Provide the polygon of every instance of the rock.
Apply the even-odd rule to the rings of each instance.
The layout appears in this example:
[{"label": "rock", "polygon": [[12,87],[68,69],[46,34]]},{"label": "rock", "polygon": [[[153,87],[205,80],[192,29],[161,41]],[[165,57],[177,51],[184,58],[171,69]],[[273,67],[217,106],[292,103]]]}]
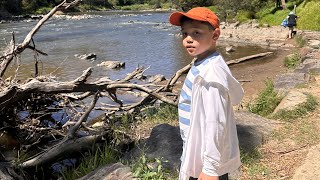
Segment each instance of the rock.
[{"label": "rock", "polygon": [[149,83],[156,83],[166,80],[165,76],[160,74],[156,74],[158,75],[151,76],[148,80]]},{"label": "rock", "polygon": [[303,61],[304,62],[300,64],[294,71],[295,72],[304,73],[308,73],[319,74],[320,72],[320,60],[318,59],[307,59]]},{"label": "rock", "polygon": [[233,46],[228,46],[224,49],[226,49],[226,52],[233,52],[234,51]]},{"label": "rock", "polygon": [[111,164],[103,166],[91,172],[83,177],[78,179],[79,180],[131,180],[133,179],[131,171],[129,167],[124,165],[120,163],[115,163],[117,164]]},{"label": "rock", "polygon": [[280,103],[276,108],[273,113],[274,114],[275,114],[281,110],[293,110],[299,105],[303,103],[307,102],[307,95],[303,93],[296,90],[292,90],[291,92],[290,90],[286,96],[287,97],[284,97]]},{"label": "rock", "polygon": [[239,142],[239,145],[241,149],[247,152],[250,152],[264,143],[267,138],[277,126],[278,122],[273,120],[264,118],[260,116],[249,112],[243,111],[237,111],[236,110],[235,115],[237,126],[237,130]]},{"label": "rock", "polygon": [[101,63],[96,66],[104,66],[104,67],[112,69],[124,67],[125,66],[125,62],[117,61],[105,61]]},{"label": "rock", "polygon": [[154,158],[161,158],[162,161],[168,161],[163,163],[163,167],[170,170],[174,171],[180,167],[180,158],[182,153],[182,149],[183,143],[180,135],[180,131],[179,127],[175,127],[167,124],[161,124],[153,128],[149,138],[144,142],[142,142],[130,152],[126,158],[133,159],[140,157],[143,152],[146,157],[151,159]]},{"label": "rock", "polygon": [[86,60],[96,60],[96,54],[92,53],[88,54],[82,54],[84,55],[75,54],[74,56],[81,59]]},{"label": "rock", "polygon": [[292,73],[288,73],[282,74],[276,77],[274,82],[274,86],[276,90],[284,90],[286,91],[297,86],[298,85],[308,83],[310,79],[310,75],[305,73],[301,73],[296,72]]},{"label": "rock", "polygon": [[309,45],[311,48],[318,49],[320,48],[320,40],[309,40]]},{"label": "rock", "polygon": [[231,28],[235,28],[239,26],[240,24],[240,22],[238,21],[229,25],[230,27]]}]

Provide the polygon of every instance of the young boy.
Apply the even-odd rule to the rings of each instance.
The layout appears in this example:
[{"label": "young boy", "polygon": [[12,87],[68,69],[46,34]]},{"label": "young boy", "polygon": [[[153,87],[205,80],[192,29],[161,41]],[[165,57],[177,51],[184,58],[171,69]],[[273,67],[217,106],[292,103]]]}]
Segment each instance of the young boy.
[{"label": "young boy", "polygon": [[216,52],[216,42],[220,35],[219,20],[217,16],[209,9],[202,7],[192,8],[188,13],[176,12],[172,13],[169,19],[170,23],[177,26],[181,26],[181,30],[183,37],[183,45],[189,54],[197,59],[188,73],[181,91],[178,108],[179,108],[179,119],[181,134],[183,141],[183,153],[181,159],[181,165],[179,179],[184,180],[192,179],[209,180],[228,179],[228,173],[237,169],[241,165],[236,126],[232,105],[239,104],[243,96],[243,90],[240,84],[232,75],[222,56]]}]

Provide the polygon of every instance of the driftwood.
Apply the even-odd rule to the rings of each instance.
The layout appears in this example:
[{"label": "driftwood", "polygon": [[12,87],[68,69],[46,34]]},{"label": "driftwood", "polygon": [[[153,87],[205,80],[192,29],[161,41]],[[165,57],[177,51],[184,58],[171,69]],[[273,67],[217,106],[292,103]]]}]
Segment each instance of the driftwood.
[{"label": "driftwood", "polygon": [[257,58],[262,57],[273,54],[273,52],[267,52],[265,53],[261,53],[253,55],[247,56],[237,59],[231,60],[226,62],[228,66],[229,65],[235,64],[249,60],[251,60]]},{"label": "driftwood", "polygon": [[[11,41],[10,44],[7,49],[4,53],[0,58],[1,62],[0,67],[0,77],[4,77],[3,76],[8,66],[16,55],[21,53],[27,48],[29,48],[36,51],[37,52],[41,52],[41,51],[36,49],[35,46],[31,46],[30,43],[31,42],[33,37],[38,31],[45,22],[59,9],[64,8],[62,9],[67,9],[74,6],[78,4],[81,0],[76,0],[68,4],[68,6],[65,6],[66,2],[66,0],[65,0],[57,6],[55,7],[37,23],[37,24],[28,34],[25,38],[23,42],[17,45],[15,45],[14,37]],[[40,54],[44,54],[46,53],[42,53]]]}]

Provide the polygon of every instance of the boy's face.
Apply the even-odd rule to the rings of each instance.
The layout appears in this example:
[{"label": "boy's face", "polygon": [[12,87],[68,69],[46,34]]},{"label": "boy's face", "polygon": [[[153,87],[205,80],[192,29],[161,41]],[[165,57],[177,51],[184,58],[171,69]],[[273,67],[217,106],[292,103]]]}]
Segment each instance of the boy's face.
[{"label": "boy's face", "polygon": [[196,57],[199,59],[205,58],[206,57],[210,54],[215,51],[216,47],[216,39],[217,41],[219,35],[215,34],[214,30],[210,29],[208,25],[199,21],[193,20],[189,20],[182,23],[181,30],[183,37],[183,45],[191,56]]}]

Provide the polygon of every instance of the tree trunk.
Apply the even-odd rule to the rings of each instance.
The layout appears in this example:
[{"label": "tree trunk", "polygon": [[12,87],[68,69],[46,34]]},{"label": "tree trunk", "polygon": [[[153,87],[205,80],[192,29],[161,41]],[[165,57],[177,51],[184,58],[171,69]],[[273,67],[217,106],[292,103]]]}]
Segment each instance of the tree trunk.
[{"label": "tree trunk", "polygon": [[282,5],[283,9],[287,9],[286,5],[286,1],[285,0],[281,0]]}]

